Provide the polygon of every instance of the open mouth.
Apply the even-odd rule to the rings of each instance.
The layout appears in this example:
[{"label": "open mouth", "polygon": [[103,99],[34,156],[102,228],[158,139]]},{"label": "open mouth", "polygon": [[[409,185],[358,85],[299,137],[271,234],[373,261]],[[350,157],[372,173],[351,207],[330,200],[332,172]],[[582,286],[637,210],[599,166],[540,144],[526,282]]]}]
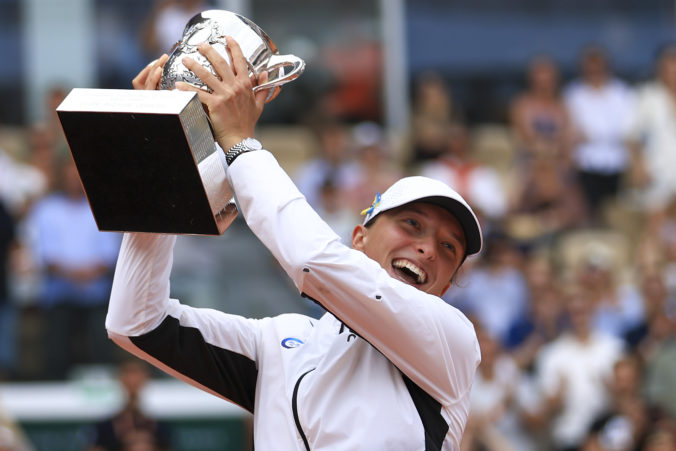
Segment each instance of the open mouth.
[{"label": "open mouth", "polygon": [[427,279],[427,275],[423,269],[419,267],[407,260],[403,259],[398,259],[393,261],[392,265],[398,274],[400,274],[404,280],[411,284],[419,285],[425,283]]}]

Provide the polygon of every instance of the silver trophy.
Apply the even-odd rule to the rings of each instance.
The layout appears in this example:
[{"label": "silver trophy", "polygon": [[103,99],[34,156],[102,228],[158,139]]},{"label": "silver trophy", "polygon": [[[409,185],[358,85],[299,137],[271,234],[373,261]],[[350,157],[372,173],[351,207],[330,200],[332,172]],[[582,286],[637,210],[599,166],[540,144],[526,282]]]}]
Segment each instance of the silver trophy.
[{"label": "silver trophy", "polygon": [[229,63],[229,56],[226,49],[225,37],[229,35],[237,41],[249,65],[250,76],[254,79],[263,72],[268,72],[268,82],[254,87],[255,92],[266,89],[270,90],[267,101],[272,100],[279,92],[282,85],[297,78],[304,70],[305,64],[303,60],[293,55],[280,55],[275,45],[266,33],[252,21],[240,15],[224,10],[209,10],[194,16],[186,25],[182,39],[175,45],[164,69],[159,89],[173,89],[177,81],[182,81],[202,89],[209,90],[205,84],[182,64],[183,57],[189,56],[216,75],[215,71],[209,62],[196,48],[200,43],[205,42],[214,47]]},{"label": "silver trophy", "polygon": [[189,56],[214,73],[213,66],[196,50],[200,42],[210,43],[229,63],[225,37],[230,35],[238,42],[248,63],[251,77],[255,81],[260,73],[267,72],[268,81],[254,87],[254,91],[269,90],[266,101],[270,101],[278,95],[282,85],[297,78],[304,70],[304,60],[292,55],[279,55],[277,48],[265,32],[249,19],[228,11],[211,9],[194,16],[185,27],[182,39],[176,44],[164,68],[159,91],[75,88],[56,109],[99,230],[189,234],[220,235],[229,227],[238,214],[207,116],[196,93],[174,90],[175,82],[182,81],[205,90],[210,89],[181,63],[182,57]]}]

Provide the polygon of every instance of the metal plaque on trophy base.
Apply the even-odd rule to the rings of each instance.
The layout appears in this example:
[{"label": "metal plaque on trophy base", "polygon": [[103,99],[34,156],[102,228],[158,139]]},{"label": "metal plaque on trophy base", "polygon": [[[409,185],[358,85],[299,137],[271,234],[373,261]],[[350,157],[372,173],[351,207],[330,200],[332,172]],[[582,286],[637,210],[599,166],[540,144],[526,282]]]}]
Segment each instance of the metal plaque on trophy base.
[{"label": "metal plaque on trophy base", "polygon": [[209,122],[197,95],[193,92],[96,89],[73,89],[58,108],[57,112],[99,230],[216,235],[223,233],[236,217],[237,211],[210,128]]}]

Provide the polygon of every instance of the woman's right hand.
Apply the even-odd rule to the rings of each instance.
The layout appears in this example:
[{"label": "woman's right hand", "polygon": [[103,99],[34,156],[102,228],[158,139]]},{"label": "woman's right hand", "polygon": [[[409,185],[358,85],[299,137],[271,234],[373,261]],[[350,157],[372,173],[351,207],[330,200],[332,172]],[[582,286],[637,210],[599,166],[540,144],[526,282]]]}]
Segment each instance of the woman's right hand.
[{"label": "woman's right hand", "polygon": [[169,57],[167,54],[163,54],[160,58],[149,64],[132,80],[133,88],[139,90],[156,90],[162,75],[163,67]]}]

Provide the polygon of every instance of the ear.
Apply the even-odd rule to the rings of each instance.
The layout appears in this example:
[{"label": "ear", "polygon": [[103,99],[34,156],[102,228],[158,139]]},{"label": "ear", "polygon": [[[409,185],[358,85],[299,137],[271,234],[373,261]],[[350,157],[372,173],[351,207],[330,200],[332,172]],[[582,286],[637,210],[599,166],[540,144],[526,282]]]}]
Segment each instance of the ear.
[{"label": "ear", "polygon": [[366,238],[368,233],[368,229],[361,224],[357,224],[353,230],[352,235],[352,245],[353,249],[359,250],[363,252],[366,242]]}]

